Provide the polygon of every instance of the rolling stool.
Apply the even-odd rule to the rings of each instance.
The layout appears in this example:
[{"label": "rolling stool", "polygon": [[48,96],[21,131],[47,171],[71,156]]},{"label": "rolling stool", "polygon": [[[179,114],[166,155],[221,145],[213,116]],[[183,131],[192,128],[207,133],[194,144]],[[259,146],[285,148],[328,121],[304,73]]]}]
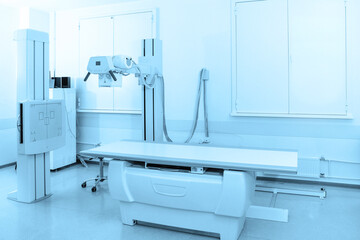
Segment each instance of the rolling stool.
[{"label": "rolling stool", "polygon": [[104,181],[107,180],[107,176],[104,176],[104,166],[103,157],[99,157],[99,166],[100,174],[95,178],[89,179],[84,181],[81,185],[82,188],[86,188],[87,184],[87,182],[91,181],[95,181],[95,183],[93,187],[91,189],[92,192],[96,192],[97,190],[97,186],[99,183]]}]

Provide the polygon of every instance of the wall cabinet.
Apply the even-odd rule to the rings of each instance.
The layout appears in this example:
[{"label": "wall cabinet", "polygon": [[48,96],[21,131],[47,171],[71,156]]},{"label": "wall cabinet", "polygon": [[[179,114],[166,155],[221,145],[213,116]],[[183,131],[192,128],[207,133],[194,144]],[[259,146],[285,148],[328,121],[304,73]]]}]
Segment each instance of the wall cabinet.
[{"label": "wall cabinet", "polygon": [[274,0],[252,1],[234,1],[233,30],[233,111],[234,115],[292,116],[311,117],[317,116],[328,117],[347,117],[346,54],[346,6],[344,0]]}]

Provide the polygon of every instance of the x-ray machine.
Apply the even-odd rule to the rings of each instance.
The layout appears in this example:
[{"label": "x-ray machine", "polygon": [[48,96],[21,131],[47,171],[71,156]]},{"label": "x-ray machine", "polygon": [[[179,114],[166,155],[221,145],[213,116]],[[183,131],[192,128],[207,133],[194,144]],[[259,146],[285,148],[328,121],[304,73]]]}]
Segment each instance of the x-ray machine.
[{"label": "x-ray machine", "polygon": [[15,32],[15,39],[17,42],[18,57],[17,74],[17,112],[18,116],[17,125],[18,132],[17,136],[17,191],[8,194],[8,198],[19,202],[30,203],[39,201],[51,196],[50,183],[49,152],[62,146],[65,144],[65,124],[64,103],[60,100],[49,100],[49,38],[47,33],[37,31],[29,29],[23,29]]},{"label": "x-ray machine", "polygon": [[143,222],[211,233],[219,235],[222,240],[237,240],[242,230],[246,217],[287,221],[287,211],[281,209],[253,206],[251,200],[254,193],[255,183],[255,171],[293,173],[297,171],[297,152],[285,151],[271,151],[251,149],[228,148],[209,146],[163,143],[163,134],[167,135],[164,113],[164,80],[162,76],[162,62],[161,41],[154,39],[146,39],[143,45],[143,55],[139,59],[137,64],[130,58],[121,56],[107,57],[91,57],[88,66],[88,73],[85,80],[92,74],[99,74],[99,85],[111,86],[112,82],[118,81],[116,75],[122,75],[135,74],[143,88],[143,130],[144,141],[121,141],[81,152],[89,156],[102,158],[107,157],[114,159],[109,163],[109,189],[112,197],[120,201],[121,217],[123,224],[132,225],[138,222]]}]

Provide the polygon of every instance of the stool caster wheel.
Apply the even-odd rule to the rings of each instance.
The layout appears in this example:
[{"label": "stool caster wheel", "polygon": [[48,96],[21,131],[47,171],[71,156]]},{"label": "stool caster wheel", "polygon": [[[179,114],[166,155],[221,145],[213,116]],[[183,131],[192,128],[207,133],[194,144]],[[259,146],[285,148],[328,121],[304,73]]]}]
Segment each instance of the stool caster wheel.
[{"label": "stool caster wheel", "polygon": [[86,182],[83,182],[81,185],[82,188],[86,188]]},{"label": "stool caster wheel", "polygon": [[92,187],[91,191],[94,192],[98,191],[97,190],[97,188],[96,187]]}]

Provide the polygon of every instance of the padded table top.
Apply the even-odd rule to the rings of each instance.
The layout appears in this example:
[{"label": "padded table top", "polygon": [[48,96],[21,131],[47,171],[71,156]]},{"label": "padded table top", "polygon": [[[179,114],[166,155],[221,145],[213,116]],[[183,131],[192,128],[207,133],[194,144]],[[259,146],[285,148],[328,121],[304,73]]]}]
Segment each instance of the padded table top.
[{"label": "padded table top", "polygon": [[293,151],[266,150],[222,147],[218,147],[209,145],[190,145],[170,143],[159,143],[139,141],[121,141],[82,151],[81,154],[93,157],[102,157],[111,158],[119,160],[125,160],[143,162],[155,164],[169,165],[191,167],[202,167],[235,170],[257,171],[270,172],[297,173],[297,168],[298,156],[297,152]]}]

